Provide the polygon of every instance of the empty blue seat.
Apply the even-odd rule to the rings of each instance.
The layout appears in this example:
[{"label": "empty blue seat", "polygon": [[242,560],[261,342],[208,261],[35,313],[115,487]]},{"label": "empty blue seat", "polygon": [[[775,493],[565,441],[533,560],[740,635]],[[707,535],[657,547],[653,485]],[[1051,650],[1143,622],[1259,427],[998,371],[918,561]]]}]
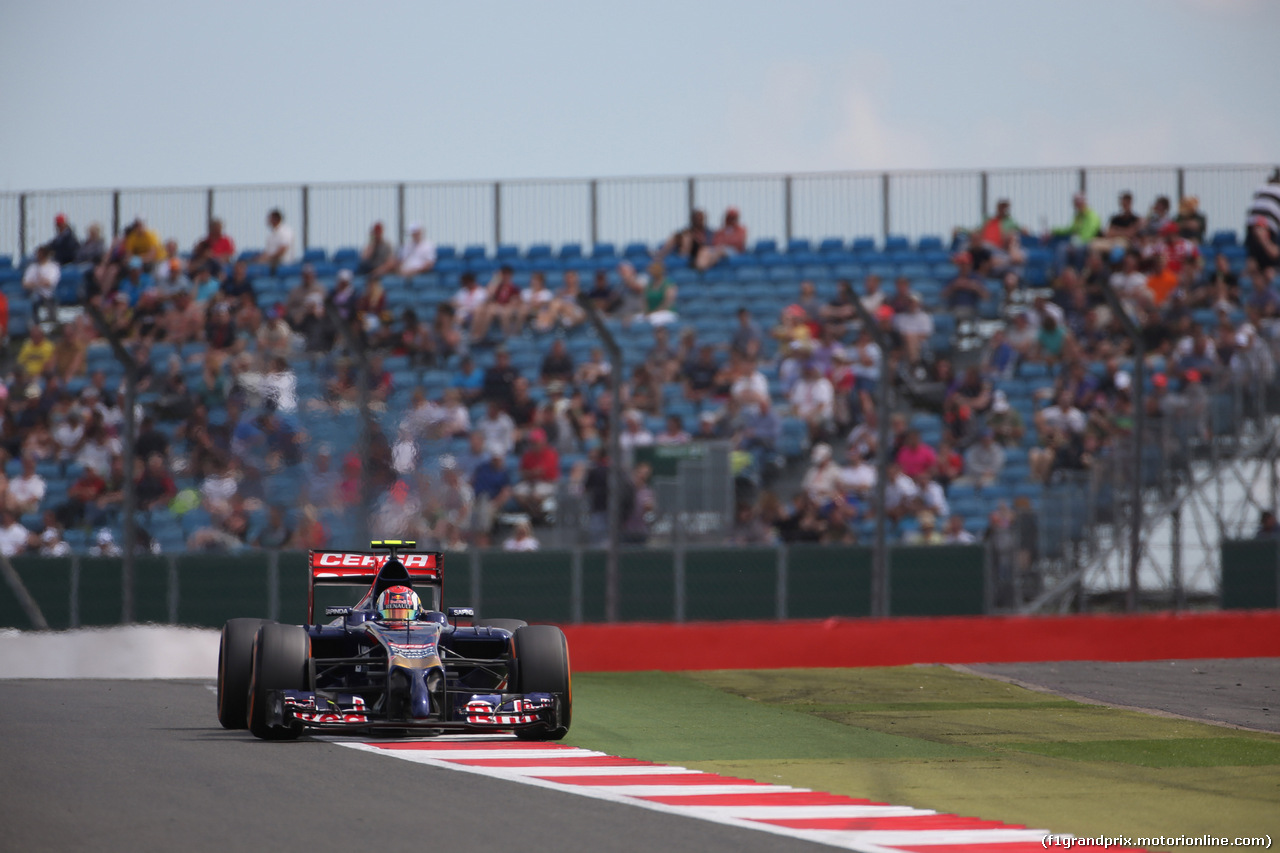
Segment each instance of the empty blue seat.
[{"label": "empty blue seat", "polygon": [[594,245],[591,255],[593,258],[602,259],[606,258],[611,259],[616,256],[616,252],[615,245],[610,242],[601,242]]},{"label": "empty blue seat", "polygon": [[943,243],[941,237],[934,235],[925,235],[919,238],[917,245],[917,249],[921,251],[935,251],[943,249]]},{"label": "empty blue seat", "polygon": [[758,255],[769,254],[778,254],[777,240],[766,238],[755,241],[754,253]]},{"label": "empty blue seat", "polygon": [[1218,249],[1237,246],[1237,233],[1233,230],[1218,230],[1213,235],[1210,244],[1213,248]]},{"label": "empty blue seat", "polygon": [[437,262],[448,259],[453,259],[457,256],[455,247],[451,245],[446,244],[437,246]]},{"label": "empty blue seat", "polygon": [[845,251],[845,245],[842,239],[837,237],[828,237],[821,241],[818,251],[823,254],[839,253]]},{"label": "empty blue seat", "polygon": [[303,263],[310,263],[327,260],[327,256],[326,251],[322,248],[309,248],[304,251],[301,261]]},{"label": "empty blue seat", "polygon": [[495,254],[495,258],[503,261],[507,261],[519,258],[519,247],[513,244],[503,244],[498,246]]},{"label": "empty blue seat", "polygon": [[884,249],[887,252],[909,250],[910,247],[908,238],[903,235],[889,235],[886,239]]},{"label": "empty blue seat", "polygon": [[469,261],[487,258],[487,250],[486,246],[478,244],[472,244],[465,247],[462,257],[464,260]]},{"label": "empty blue seat", "polygon": [[566,243],[561,246],[559,254],[559,258],[563,260],[581,258],[583,255],[581,244],[577,243]]},{"label": "empty blue seat", "polygon": [[530,260],[536,260],[552,258],[552,251],[549,244],[532,244],[526,252],[526,258]]},{"label": "empty blue seat", "polygon": [[787,244],[787,254],[807,253],[811,253],[811,245],[809,240],[804,238],[791,238]]}]

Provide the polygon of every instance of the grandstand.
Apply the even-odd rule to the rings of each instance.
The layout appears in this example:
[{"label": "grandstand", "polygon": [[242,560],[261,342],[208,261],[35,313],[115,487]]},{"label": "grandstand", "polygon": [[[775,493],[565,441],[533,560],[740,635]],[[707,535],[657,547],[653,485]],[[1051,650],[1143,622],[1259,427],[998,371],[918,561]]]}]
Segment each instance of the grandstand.
[{"label": "grandstand", "polygon": [[[165,466],[179,495],[140,512],[137,520],[159,551],[251,547],[256,543],[292,546],[353,540],[361,526],[351,510],[361,473],[374,484],[379,522],[451,546],[489,544],[452,521],[444,473],[475,452],[466,432],[415,425],[416,392],[438,402],[458,386],[464,356],[485,372],[505,350],[515,371],[527,379],[535,412],[556,392],[537,380],[551,339],[562,339],[575,367],[601,345],[589,322],[557,322],[547,331],[527,323],[517,335],[450,349],[437,333],[433,352],[405,344],[399,336],[406,308],[428,323],[440,304],[451,304],[468,273],[483,283],[505,266],[522,292],[538,277],[556,294],[577,276],[585,289],[599,272],[615,294],[626,294],[620,265],[643,269],[662,251],[660,242],[603,243],[438,245],[433,269],[413,275],[382,274],[379,305],[350,304],[385,374],[375,377],[374,416],[379,432],[363,466],[354,452],[362,420],[351,377],[351,354],[336,331],[328,350],[271,337],[272,321],[300,291],[305,271],[327,295],[350,277],[355,294],[364,293],[371,277],[359,274],[360,246],[309,247],[288,264],[266,265],[259,250],[240,251],[261,317],[236,313],[261,326],[221,348],[198,338],[181,344],[156,336],[144,351],[152,379],[137,401],[156,421],[150,447],[165,447]],[[790,393],[800,361],[824,356],[836,371],[857,325],[822,322],[814,306],[834,305],[843,281],[861,295],[870,276],[920,296],[932,323],[918,364],[894,352],[896,443],[908,428],[932,449],[949,442],[961,449],[978,441],[995,396],[966,412],[962,430],[948,401],[963,383],[940,364],[978,367],[987,389],[1020,416],[1026,430],[1005,442],[1003,465],[987,480],[930,471],[945,488],[945,514],[959,518],[949,541],[989,540],[1044,563],[1097,544],[1092,525],[1116,520],[1124,502],[1125,430],[1113,405],[1132,399],[1117,377],[1134,375],[1133,359],[1112,329],[1066,355],[1047,351],[1043,339],[1008,365],[993,362],[992,337],[1024,313],[1039,327],[1047,311],[1037,297],[1072,314],[1060,272],[1064,241],[1019,234],[1020,256],[978,270],[986,296],[956,308],[948,284],[970,272],[956,267],[970,235],[956,234],[761,238],[704,272],[671,255],[664,275],[679,291],[672,342],[688,329],[727,358],[742,307],[764,332],[758,360],[774,411],[781,415],[775,443],[736,461],[743,510],[728,540],[756,543],[802,535],[820,541],[871,541],[876,509],[846,492],[832,505],[778,512],[773,496],[789,501],[813,457],[815,430],[795,413]],[[1220,258],[1238,293],[1192,309],[1181,295],[1152,307],[1150,317],[1169,329],[1149,357],[1146,393],[1178,392],[1201,408],[1172,433],[1173,416],[1161,420],[1162,438],[1147,445],[1149,486],[1158,486],[1174,461],[1241,428],[1242,384],[1273,381],[1267,320],[1278,312],[1250,273],[1236,231],[1219,230],[1197,241],[1181,290],[1205,288]],[[91,265],[64,265],[55,295],[60,321],[45,324],[57,337],[77,327],[87,336],[83,362],[60,375],[52,358],[41,375],[25,376],[17,365],[35,313],[21,279],[34,259],[0,256],[0,289],[8,298],[7,475],[11,483],[23,476],[22,454],[32,455],[46,491],[36,505],[12,503],[36,550],[62,538],[75,553],[99,546],[102,528],[120,541],[120,514],[108,505],[82,514],[41,544],[41,533],[62,525],[45,514],[65,506],[87,467],[102,463],[82,447],[32,439],[38,424],[94,407],[88,395],[111,396],[121,385],[124,369],[111,348],[76,319],[89,294],[106,291]],[[677,375],[658,383],[655,405],[642,412],[643,429],[657,437],[674,415],[691,434],[705,418],[717,437],[744,447],[742,413],[725,386],[707,396],[690,395]],[[1079,398],[1105,390],[1109,401],[1082,413],[1106,419],[1084,463],[1057,458],[1044,414],[1064,386]],[[1268,359],[1197,362],[1183,348],[1193,325],[1220,341],[1254,333]],[[581,493],[595,444],[580,429],[558,435],[561,502]],[[651,359],[655,327],[623,308],[605,321],[622,348],[627,372]],[[807,281],[815,296],[805,315],[813,341],[797,359],[786,334],[772,335]],[[846,406],[821,438],[845,461],[845,437],[866,418],[867,401],[845,388]],[[891,541],[939,541],[921,506],[913,505],[890,526]],[[172,402],[172,378],[180,373],[193,399],[208,403],[207,424]],[[332,450],[332,472],[324,480],[338,497],[325,504],[315,494],[321,450]],[[466,405],[471,428],[486,419],[486,403],[475,398]],[[600,402],[603,383],[580,386],[587,411]],[[823,521],[798,535],[795,514],[813,511]],[[1096,252],[1109,280],[1123,253]],[[110,431],[119,431],[119,406],[99,406]],[[517,447],[506,446],[506,469],[519,472]],[[163,288],[163,302],[188,283],[184,277]],[[528,445],[532,423],[521,424],[518,449]],[[1083,365],[1085,378],[1068,379],[1072,360]],[[287,355],[287,367],[270,367],[271,354]],[[1036,455],[1047,448],[1051,457],[1037,470]],[[234,502],[218,491],[230,480]],[[1213,211],[1222,220],[1238,211]]]}]

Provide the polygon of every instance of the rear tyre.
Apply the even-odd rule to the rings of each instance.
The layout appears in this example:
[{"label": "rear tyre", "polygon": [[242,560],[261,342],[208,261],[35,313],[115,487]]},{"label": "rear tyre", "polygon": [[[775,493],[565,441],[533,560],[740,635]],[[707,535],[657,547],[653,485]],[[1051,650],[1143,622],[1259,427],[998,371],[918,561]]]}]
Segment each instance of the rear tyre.
[{"label": "rear tyre", "polygon": [[253,666],[248,693],[247,725],[252,734],[260,739],[277,740],[295,739],[302,733],[303,725],[299,720],[280,725],[268,724],[268,690],[306,690],[308,686],[307,670],[310,651],[309,637],[305,629],[299,626],[266,623],[258,631],[253,650]]},{"label": "rear tyre", "polygon": [[249,618],[238,618],[227,621],[222,630],[219,650],[217,684],[217,706],[219,723],[226,729],[245,729],[249,688],[252,666],[253,643],[258,631],[268,620]]},{"label": "rear tyre", "polygon": [[521,628],[527,627],[528,623],[522,620],[512,619],[494,618],[496,619],[478,619],[473,621],[473,626],[478,627],[491,627],[506,630],[512,633]]},{"label": "rear tyre", "polygon": [[567,639],[561,630],[554,626],[539,625],[521,627],[515,632],[513,641],[518,673],[517,693],[552,693],[560,701],[560,725],[516,731],[517,737],[526,740],[560,740],[566,735],[571,723],[572,691]]}]

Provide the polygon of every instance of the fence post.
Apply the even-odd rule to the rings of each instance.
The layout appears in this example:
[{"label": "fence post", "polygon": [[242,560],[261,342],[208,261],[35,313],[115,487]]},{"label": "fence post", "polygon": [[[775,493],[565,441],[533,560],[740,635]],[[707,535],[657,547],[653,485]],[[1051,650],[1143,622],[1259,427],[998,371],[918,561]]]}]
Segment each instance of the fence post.
[{"label": "fence post", "polygon": [[793,214],[792,175],[787,175],[784,179],[784,204],[785,238],[788,244],[793,238]]},{"label": "fence post", "polygon": [[405,212],[405,184],[400,182],[397,186],[397,224],[398,244],[403,245],[405,238],[406,221]]},{"label": "fence post", "polygon": [[495,251],[502,241],[502,218],[501,213],[502,209],[501,186],[500,182],[495,181],[493,187],[494,221],[494,243]]},{"label": "fence post", "polygon": [[1087,195],[1087,170],[1081,167],[1078,171],[1078,192],[1082,195]]},{"label": "fence post", "polygon": [[678,623],[686,622],[686,547],[679,542],[673,550],[674,605],[674,621]]},{"label": "fence post", "polygon": [[989,218],[989,175],[987,171],[982,171],[980,174],[980,186],[981,202],[982,218],[984,222]]},{"label": "fence post", "polygon": [[[1176,173],[1176,180],[1177,202],[1181,203],[1185,194],[1185,167],[1178,167]],[[1203,235],[1207,237],[1209,235]]]},{"label": "fence post", "polygon": [[310,240],[309,227],[310,223],[309,208],[309,186],[304,184],[301,188],[301,227],[302,247],[304,252],[310,248]]},{"label": "fence post", "polygon": [[579,624],[583,622],[583,551],[581,547],[574,547],[571,552],[571,562],[570,566],[571,578],[571,599],[570,606],[572,623]]},{"label": "fence post", "polygon": [[211,223],[215,215],[214,211],[215,201],[215,187],[209,187],[206,191],[206,208],[205,212],[206,216],[205,234],[209,233]]},{"label": "fence post", "polygon": [[780,621],[788,619],[788,585],[789,553],[787,547],[781,543],[776,546],[775,618]]},{"label": "fence post", "polygon": [[120,231],[120,192],[118,189],[113,191],[112,196],[112,224],[111,226],[113,239],[119,237]]},{"label": "fence post", "polygon": [[598,219],[598,181],[595,179],[591,179],[589,185],[590,228],[593,251],[595,246],[599,242]]},{"label": "fence post", "polygon": [[887,242],[891,227],[890,202],[890,176],[887,172],[882,174],[882,239]]},{"label": "fence post", "polygon": [[696,178],[691,176],[687,180],[687,205],[689,218],[691,218],[696,206]]},{"label": "fence post", "polygon": [[19,257],[18,261],[21,265],[22,259],[26,257],[27,234],[27,193],[21,193],[19,196]]}]

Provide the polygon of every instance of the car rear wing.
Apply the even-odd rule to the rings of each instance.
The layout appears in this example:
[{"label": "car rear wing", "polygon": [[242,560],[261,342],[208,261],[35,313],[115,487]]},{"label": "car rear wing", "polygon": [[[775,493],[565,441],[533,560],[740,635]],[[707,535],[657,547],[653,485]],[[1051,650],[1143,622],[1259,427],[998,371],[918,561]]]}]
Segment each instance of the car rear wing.
[{"label": "car rear wing", "polygon": [[309,575],[307,611],[313,623],[319,620],[316,611],[316,586],[340,585],[349,587],[364,586],[371,589],[388,560],[394,558],[399,560],[412,583],[415,587],[429,586],[437,588],[434,599],[443,607],[443,556],[442,552],[402,550],[412,547],[414,543],[394,540],[372,542],[374,548],[386,548],[389,552],[350,550],[311,550],[308,557]]}]

